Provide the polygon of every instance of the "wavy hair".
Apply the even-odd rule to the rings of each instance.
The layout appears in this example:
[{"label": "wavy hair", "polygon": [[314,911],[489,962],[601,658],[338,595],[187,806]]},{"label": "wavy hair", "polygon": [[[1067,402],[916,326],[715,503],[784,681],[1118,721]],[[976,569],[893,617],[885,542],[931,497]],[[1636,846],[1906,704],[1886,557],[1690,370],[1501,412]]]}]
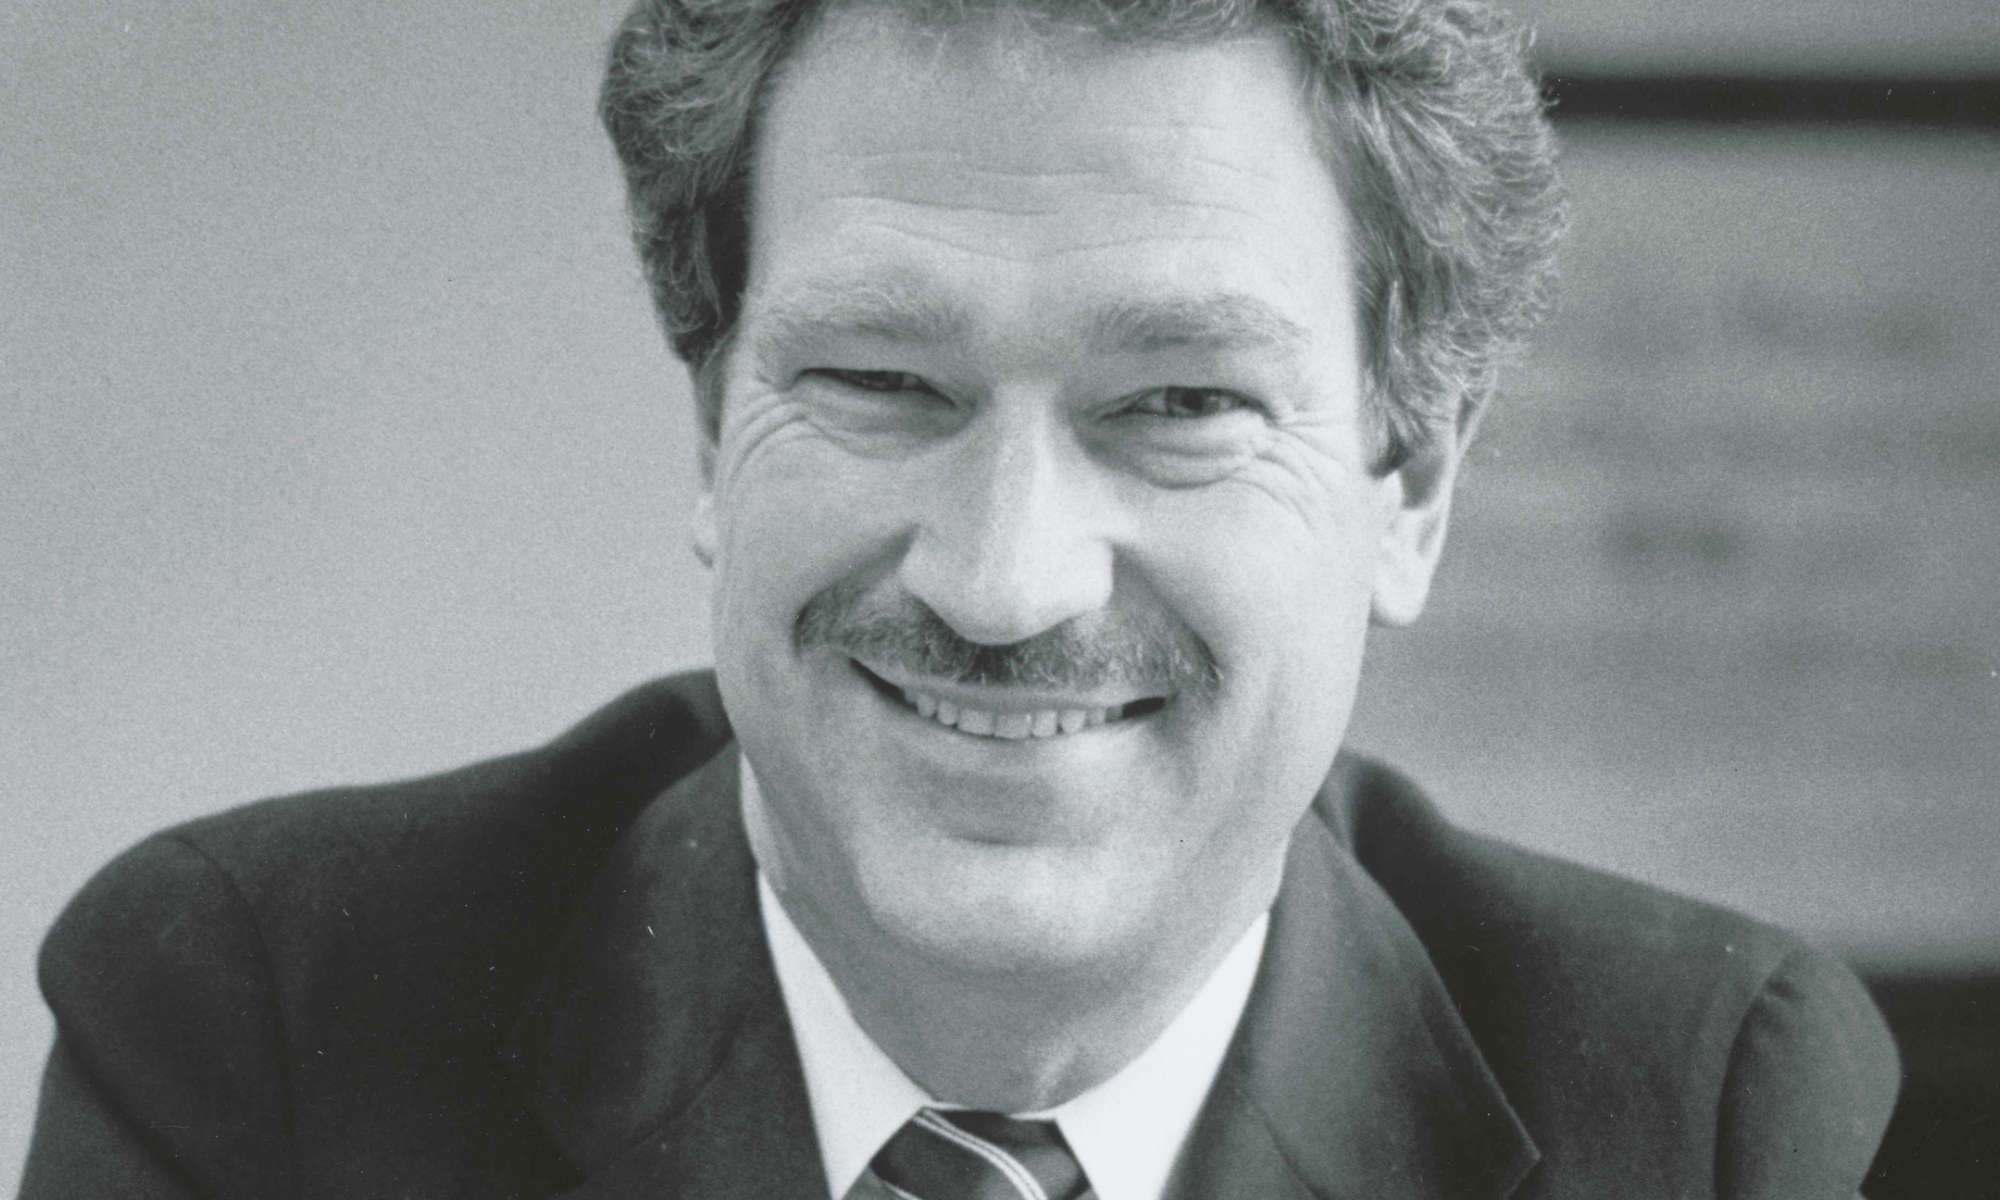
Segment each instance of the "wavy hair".
[{"label": "wavy hair", "polygon": [[[937,24],[1005,10],[1047,27],[1088,30],[1118,41],[1220,38],[1263,26],[1284,32],[1305,63],[1320,148],[1349,207],[1369,410],[1383,438],[1381,469],[1388,470],[1491,398],[1498,369],[1551,303],[1554,250],[1566,216],[1553,141],[1538,88],[1526,65],[1527,35],[1479,0],[870,0]],[[656,309],[674,351],[692,371],[705,432],[712,443],[719,428],[721,375],[747,275],[749,171],[761,100],[789,52],[818,20],[828,0],[638,0],[613,39],[598,111],[623,167],[634,237]]]}]

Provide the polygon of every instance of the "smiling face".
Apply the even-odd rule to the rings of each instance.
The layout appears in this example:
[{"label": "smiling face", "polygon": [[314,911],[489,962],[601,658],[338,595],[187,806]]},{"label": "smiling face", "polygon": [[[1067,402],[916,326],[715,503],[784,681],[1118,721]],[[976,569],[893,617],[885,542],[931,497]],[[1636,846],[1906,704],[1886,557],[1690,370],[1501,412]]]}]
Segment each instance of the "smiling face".
[{"label": "smiling face", "polygon": [[1343,204],[1314,144],[1291,51],[1275,34],[1201,45],[1115,44],[1080,35],[1028,48],[996,22],[938,32],[865,8],[834,13],[802,45],[770,95],[754,166],[749,283],[724,379],[723,423],[697,536],[717,571],[713,619],[720,687],[762,792],[748,815],[759,860],[824,956],[829,940],[878,965],[905,959],[1006,976],[1084,972],[1140,981],[1203,959],[1234,938],[1273,895],[1289,835],[1331,763],[1349,716],[1369,615],[1413,616],[1435,555],[1450,467],[1371,474]]}]

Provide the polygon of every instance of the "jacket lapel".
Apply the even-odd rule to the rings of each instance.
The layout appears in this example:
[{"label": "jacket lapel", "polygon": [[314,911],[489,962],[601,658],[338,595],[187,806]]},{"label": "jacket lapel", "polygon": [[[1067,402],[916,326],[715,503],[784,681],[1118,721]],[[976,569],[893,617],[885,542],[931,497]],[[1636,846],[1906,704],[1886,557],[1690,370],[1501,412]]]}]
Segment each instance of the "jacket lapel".
[{"label": "jacket lapel", "polygon": [[1513,1192],[1539,1156],[1481,1056],[1416,935],[1320,817],[1325,796],[1294,836],[1265,954],[1245,1017],[1188,1145],[1175,1195],[1191,1199],[1230,1195],[1369,1198],[1375,1200],[1444,1196],[1496,1200]]},{"label": "jacket lapel", "polygon": [[730,742],[714,759],[653,802],[620,840],[570,927],[540,991],[516,1029],[513,1053],[532,1078],[535,1110],[583,1178],[572,1199],[684,1195],[725,1200],[825,1194],[800,1066],[757,913],[754,868],[739,821],[737,748]]}]

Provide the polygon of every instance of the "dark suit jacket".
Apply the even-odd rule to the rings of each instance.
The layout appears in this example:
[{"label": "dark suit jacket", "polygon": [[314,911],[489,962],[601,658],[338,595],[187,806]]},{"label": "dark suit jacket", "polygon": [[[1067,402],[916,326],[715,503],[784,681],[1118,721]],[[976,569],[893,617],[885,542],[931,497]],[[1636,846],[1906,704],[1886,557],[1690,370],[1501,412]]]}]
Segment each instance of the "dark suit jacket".
[{"label": "dark suit jacket", "polygon": [[[548,747],[427,780],[268,801],[161,833],[109,865],[71,904],[46,942],[40,969],[58,1025],[24,1186],[28,1197],[803,1197],[825,1195],[799,1065],[757,917],[752,865],[738,819],[736,753],[709,677],[689,675],[640,688]],[[1454,830],[1394,774],[1343,758],[1297,832],[1252,1001],[1185,1154],[1176,1194],[1187,1197],[1815,1197],[1853,1194],[1887,1118],[1897,1079],[1894,1052],[1866,995],[1846,970],[1779,933],[1738,916]]]}]

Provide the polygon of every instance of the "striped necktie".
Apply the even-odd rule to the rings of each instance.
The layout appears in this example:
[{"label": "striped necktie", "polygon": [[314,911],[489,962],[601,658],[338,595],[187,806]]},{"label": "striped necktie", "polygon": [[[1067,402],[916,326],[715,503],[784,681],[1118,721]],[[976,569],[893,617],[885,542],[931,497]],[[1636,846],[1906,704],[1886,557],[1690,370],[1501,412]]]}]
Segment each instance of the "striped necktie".
[{"label": "striped necktie", "polygon": [[881,1148],[848,1196],[848,1200],[1094,1200],[1089,1182],[1054,1122],[1020,1120],[994,1113],[923,1109]]}]

